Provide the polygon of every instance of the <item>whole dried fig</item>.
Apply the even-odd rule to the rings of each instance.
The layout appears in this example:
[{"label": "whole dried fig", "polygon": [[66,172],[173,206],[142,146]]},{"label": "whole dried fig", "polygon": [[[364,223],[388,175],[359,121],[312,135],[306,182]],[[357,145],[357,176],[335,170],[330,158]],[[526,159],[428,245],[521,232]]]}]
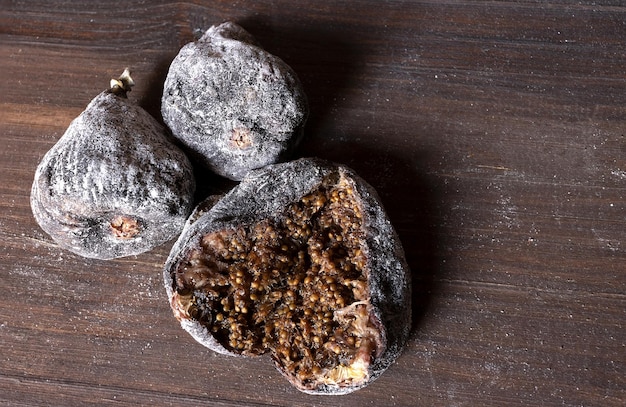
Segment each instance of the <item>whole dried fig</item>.
[{"label": "whole dried fig", "polygon": [[253,37],[241,27],[231,22],[227,22],[210,28],[198,41],[185,45],[172,62],[165,82],[162,100],[162,113],[165,123],[188,150],[190,155],[218,174],[234,180],[241,180],[248,171],[283,160],[289,155],[301,138],[308,111],[306,96],[294,71],[279,58],[262,49]]},{"label": "whole dried fig", "polygon": [[133,83],[127,70],[118,80],[113,80],[111,88],[95,97],[78,117],[73,120],[62,137],[45,155],[37,168],[31,192],[31,206],[36,221],[60,246],[85,257],[103,259],[109,259],[142,253],[179,235],[192,208],[195,185],[191,163],[183,152],[169,140],[165,129],[145,110],[128,100],[126,96]]},{"label": "whole dried fig", "polygon": [[409,272],[398,237],[389,221],[373,188],[347,167],[316,159],[301,159],[293,162],[272,165],[253,171],[237,186],[211,207],[211,203],[201,210],[194,222],[189,223],[173,247],[164,270],[165,287],[175,316],[185,330],[203,345],[223,354],[253,356],[269,353],[279,371],[299,390],[313,394],[346,394],[367,385],[385,371],[399,354],[409,334],[411,318]]}]

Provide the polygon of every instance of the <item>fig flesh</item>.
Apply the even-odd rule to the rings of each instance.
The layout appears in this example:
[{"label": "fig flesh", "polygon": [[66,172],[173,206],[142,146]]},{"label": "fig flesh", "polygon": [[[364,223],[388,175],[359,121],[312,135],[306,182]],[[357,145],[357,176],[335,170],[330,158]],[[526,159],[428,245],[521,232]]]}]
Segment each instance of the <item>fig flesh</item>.
[{"label": "fig flesh", "polygon": [[164,270],[165,285],[173,312],[183,327],[199,342],[217,352],[230,355],[254,356],[269,353],[279,371],[299,390],[313,394],[346,394],[365,386],[382,374],[396,358],[408,336],[411,318],[409,272],[399,240],[386,215],[374,190],[351,170],[343,166],[316,159],[302,159],[292,162],[272,165],[252,172],[235,188],[186,227],[171,251]]}]

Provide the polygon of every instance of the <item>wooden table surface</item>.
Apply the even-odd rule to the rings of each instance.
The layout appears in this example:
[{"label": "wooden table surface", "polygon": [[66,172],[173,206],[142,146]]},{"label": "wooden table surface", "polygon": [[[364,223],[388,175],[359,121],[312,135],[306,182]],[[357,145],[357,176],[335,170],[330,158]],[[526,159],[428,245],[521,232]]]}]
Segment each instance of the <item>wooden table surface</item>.
[{"label": "wooden table surface", "polygon": [[[620,0],[596,1],[282,1],[8,1],[0,1],[0,308],[0,406],[199,406],[624,406],[626,401],[626,4]],[[129,96],[159,119],[160,95],[167,68],[180,47],[224,19],[238,22],[259,39],[266,49],[284,59],[299,74],[310,100],[311,114],[298,156],[318,156],[350,165],[379,192],[404,245],[414,281],[414,329],[403,354],[379,380],[349,396],[308,396],[293,389],[265,359],[241,359],[217,355],[196,343],[173,318],[162,284],[161,269],[172,242],[145,254],[113,261],[86,260],[61,249],[34,223],[29,204],[29,192],[37,163],[89,101],[128,65],[137,84]],[[206,191],[227,187],[209,176],[200,180]]]}]

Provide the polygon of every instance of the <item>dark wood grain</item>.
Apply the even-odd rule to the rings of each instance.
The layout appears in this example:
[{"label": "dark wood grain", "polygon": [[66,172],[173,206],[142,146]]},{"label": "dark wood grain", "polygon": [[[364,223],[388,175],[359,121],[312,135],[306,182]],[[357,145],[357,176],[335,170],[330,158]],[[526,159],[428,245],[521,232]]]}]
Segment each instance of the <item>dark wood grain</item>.
[{"label": "dark wood grain", "polygon": [[[341,1],[208,1],[180,2],[0,1],[0,263],[0,405],[21,406],[53,405],[250,406],[503,406],[623,406],[626,402],[626,8],[622,1]],[[159,119],[160,92],[169,63],[183,44],[197,37],[212,24],[228,19],[238,22],[296,70],[305,85],[312,110],[300,156],[320,156],[350,165],[377,189],[401,237],[414,277],[415,328],[404,354],[377,382],[351,395],[339,397],[307,396],[296,391],[263,359],[234,359],[208,352],[180,329],[171,313],[161,281],[161,268],[172,243],[140,256],[108,262],[83,259],[60,249],[35,224],[28,204],[35,166],[72,120],[125,66],[131,66],[137,84],[130,96]],[[226,186],[210,176],[201,176],[204,193]]]}]

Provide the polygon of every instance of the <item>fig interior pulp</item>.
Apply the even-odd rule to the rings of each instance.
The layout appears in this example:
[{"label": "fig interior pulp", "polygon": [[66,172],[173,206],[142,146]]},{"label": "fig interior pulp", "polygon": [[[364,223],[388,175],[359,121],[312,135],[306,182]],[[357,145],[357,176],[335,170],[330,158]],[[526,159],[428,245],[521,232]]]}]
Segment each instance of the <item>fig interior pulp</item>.
[{"label": "fig interior pulp", "polygon": [[316,189],[290,205],[281,218],[261,220],[238,228],[219,230],[204,234],[201,239],[200,247],[189,252],[171,277],[175,287],[171,305],[178,319],[193,319],[205,326],[226,350],[245,355],[257,355],[270,352],[280,371],[306,389],[314,389],[321,385],[347,386],[367,381],[369,374],[368,367],[371,359],[382,351],[383,343],[382,326],[372,312],[369,300],[367,264],[363,247],[362,213],[351,185],[346,179],[329,177]]}]

